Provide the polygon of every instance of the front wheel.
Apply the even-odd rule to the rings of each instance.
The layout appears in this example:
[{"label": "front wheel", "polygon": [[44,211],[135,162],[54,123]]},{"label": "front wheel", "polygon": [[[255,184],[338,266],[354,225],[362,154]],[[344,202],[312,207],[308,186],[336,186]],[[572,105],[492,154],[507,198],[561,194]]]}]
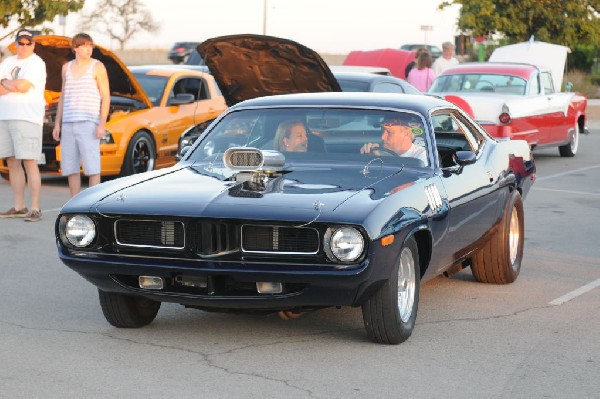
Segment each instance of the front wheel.
[{"label": "front wheel", "polygon": [[156,153],[154,143],[149,133],[142,131],[135,134],[129,142],[123,165],[121,169],[121,175],[124,176],[150,171],[154,169],[156,158]]},{"label": "front wheel", "polygon": [[112,325],[119,328],[137,328],[145,326],[152,322],[155,318],[162,303],[143,298],[98,290],[100,303],[104,315],[107,321]]},{"label": "front wheel", "polygon": [[511,193],[501,221],[496,230],[491,237],[477,253],[472,258],[471,270],[476,280],[483,283],[504,284],[512,283],[519,276],[523,254],[524,236],[524,217],[522,197],[516,190]]},{"label": "front wheel", "polygon": [[376,343],[393,344],[399,344],[409,338],[414,328],[417,315],[420,288],[419,257],[416,242],[412,236],[405,243],[401,250],[399,258],[388,281],[362,306],[363,319],[365,328],[370,339]]},{"label": "front wheel", "polygon": [[579,126],[577,121],[575,121],[574,128],[574,132],[573,136],[571,140],[568,144],[559,147],[559,152],[561,157],[574,157],[577,153],[580,134],[579,130]]}]

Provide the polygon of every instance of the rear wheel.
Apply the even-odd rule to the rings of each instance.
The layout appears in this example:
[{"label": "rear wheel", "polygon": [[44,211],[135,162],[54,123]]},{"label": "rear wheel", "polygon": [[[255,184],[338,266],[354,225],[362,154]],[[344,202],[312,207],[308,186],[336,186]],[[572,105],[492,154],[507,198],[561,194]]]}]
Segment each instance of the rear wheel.
[{"label": "rear wheel", "polygon": [[561,157],[572,157],[576,155],[578,148],[579,139],[580,135],[579,128],[577,121],[575,121],[574,128],[574,132],[573,136],[571,140],[568,144],[559,147],[559,152]]},{"label": "rear wheel", "polygon": [[485,283],[504,284],[512,283],[519,276],[523,254],[524,234],[524,222],[523,203],[520,194],[515,190],[511,195],[504,212],[503,218],[496,231],[482,249],[479,250],[472,259],[471,267],[473,275],[477,281]]},{"label": "rear wheel", "polygon": [[135,134],[129,142],[124,162],[121,169],[121,175],[124,176],[150,171],[154,169],[156,158],[156,153],[154,143],[149,133],[142,131]]},{"label": "rear wheel", "polygon": [[416,241],[412,237],[407,240],[402,249],[398,260],[389,279],[362,307],[364,325],[370,339],[376,343],[395,344],[401,343],[408,339],[413,331],[417,314],[420,286],[419,259]]},{"label": "rear wheel", "polygon": [[119,328],[137,328],[142,327],[152,322],[155,318],[162,303],[143,298],[108,292],[98,290],[100,303],[104,315],[107,321],[112,325]]}]

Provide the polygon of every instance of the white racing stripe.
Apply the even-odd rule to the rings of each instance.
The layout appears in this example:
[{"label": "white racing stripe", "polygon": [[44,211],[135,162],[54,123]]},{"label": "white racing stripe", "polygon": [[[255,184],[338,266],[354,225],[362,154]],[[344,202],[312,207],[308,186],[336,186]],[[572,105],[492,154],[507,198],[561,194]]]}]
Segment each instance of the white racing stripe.
[{"label": "white racing stripe", "polygon": [[600,279],[598,279],[577,289],[548,303],[553,306],[557,305],[561,305],[595,288],[600,286]]}]

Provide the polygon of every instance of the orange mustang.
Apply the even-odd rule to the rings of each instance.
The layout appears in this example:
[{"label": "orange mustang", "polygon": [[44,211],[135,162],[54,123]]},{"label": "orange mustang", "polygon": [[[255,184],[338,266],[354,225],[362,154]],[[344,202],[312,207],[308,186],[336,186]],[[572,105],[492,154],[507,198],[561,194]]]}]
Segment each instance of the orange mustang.
[{"label": "orange mustang", "polygon": [[[101,140],[101,176],[120,175],[124,176],[169,166],[175,164],[180,136],[188,127],[217,117],[227,108],[225,101],[207,67],[178,67],[171,65],[142,66],[128,68],[109,50],[96,45],[92,57],[101,60],[107,68],[111,92],[111,107],[105,135]],[[47,73],[46,95],[47,105],[44,127],[43,152],[39,167],[42,172],[60,172],[60,147],[52,137],[56,108],[62,85],[61,68],[63,64],[73,58],[70,38],[58,36],[37,36],[35,52],[46,61]],[[5,161],[0,160],[0,174],[7,178],[8,170]]]}]

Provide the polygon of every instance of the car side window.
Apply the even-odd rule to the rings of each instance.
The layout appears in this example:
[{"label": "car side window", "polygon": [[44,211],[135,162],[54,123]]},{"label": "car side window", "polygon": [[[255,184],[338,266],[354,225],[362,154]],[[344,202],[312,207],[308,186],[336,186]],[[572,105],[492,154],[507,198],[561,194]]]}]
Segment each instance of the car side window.
[{"label": "car side window", "polygon": [[544,94],[551,94],[555,93],[555,92],[552,80],[550,73],[546,72],[542,72],[540,76],[542,85],[544,90]]},{"label": "car side window", "polygon": [[203,79],[195,78],[180,78],[174,85],[170,97],[174,97],[178,94],[186,93],[194,95],[195,101],[209,99],[206,83]]},{"label": "car side window", "polygon": [[539,75],[535,74],[530,80],[529,86],[530,84],[529,93],[531,95],[538,95],[540,94]]},{"label": "car side window", "polygon": [[481,138],[477,138],[476,134],[468,127],[468,122],[457,112],[452,110],[438,111],[431,117],[435,138],[440,167],[444,168],[456,166],[454,159],[454,154],[458,151],[477,151],[479,147]]}]

